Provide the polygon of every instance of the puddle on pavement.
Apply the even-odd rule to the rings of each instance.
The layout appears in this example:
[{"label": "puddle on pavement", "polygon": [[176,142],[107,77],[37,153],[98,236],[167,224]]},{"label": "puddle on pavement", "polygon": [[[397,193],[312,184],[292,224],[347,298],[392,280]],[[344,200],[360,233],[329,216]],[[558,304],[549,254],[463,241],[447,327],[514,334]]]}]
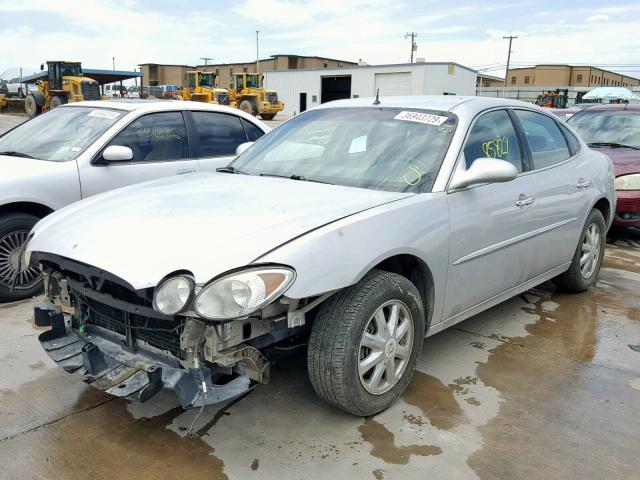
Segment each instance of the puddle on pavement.
[{"label": "puddle on pavement", "polygon": [[[450,430],[461,423],[469,421],[454,396],[454,390],[437,378],[433,376],[420,371],[416,371],[413,378],[402,397],[405,402],[419,408],[424,416],[429,422],[433,426],[439,429]],[[407,415],[404,417],[411,423],[419,425],[423,424],[424,420],[415,416]]]},{"label": "puddle on pavement", "polygon": [[371,455],[380,459],[387,463],[404,465],[408,463],[412,455],[425,456],[439,455],[443,452],[440,447],[432,445],[411,445],[399,447],[395,445],[395,440],[394,435],[386,426],[372,418],[368,418],[358,427],[363,439],[372,445]]},{"label": "puddle on pavement", "polygon": [[127,402],[120,399],[115,399],[98,407],[73,415],[23,436],[19,436],[5,443],[0,451],[0,461],[11,478],[21,478],[25,471],[38,478],[127,478],[146,479],[169,478],[228,479],[224,471],[224,463],[213,454],[213,449],[198,439],[182,438],[166,428],[175,418],[183,414],[184,410],[178,407],[156,417],[133,420],[126,407]]},{"label": "puddle on pavement", "polygon": [[[627,386],[630,376],[626,370],[592,363],[606,332],[605,324],[638,319],[639,308],[634,304],[640,285],[640,274],[634,277],[622,276],[616,270],[640,273],[630,262],[607,256],[600,278],[605,282],[581,294],[558,294],[549,282],[524,294],[523,298],[530,302],[523,310],[537,316],[538,320],[526,326],[527,336],[511,337],[491,350],[488,360],[477,365],[477,376],[485,385],[495,388],[503,398],[498,415],[480,428],[484,445],[470,457],[467,462],[481,478],[632,478],[637,475],[640,464],[637,447],[640,443],[640,404],[637,392]],[[553,309],[545,306],[552,299]]]}]

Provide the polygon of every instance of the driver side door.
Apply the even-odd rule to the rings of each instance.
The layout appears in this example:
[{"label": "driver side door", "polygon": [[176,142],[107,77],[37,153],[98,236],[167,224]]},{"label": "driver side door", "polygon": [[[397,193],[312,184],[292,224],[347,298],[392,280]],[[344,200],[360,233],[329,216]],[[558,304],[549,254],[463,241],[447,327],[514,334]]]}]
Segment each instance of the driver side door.
[{"label": "driver side door", "polygon": [[133,153],[133,159],[128,161],[109,162],[102,159],[100,154],[90,163],[79,164],[81,186],[83,198],[99,193],[128,185],[170,176],[194,173],[201,169],[197,159],[192,158],[187,130],[182,112],[177,111],[151,113],[138,117],[112,138],[104,148],[113,145],[130,147]]},{"label": "driver side door", "polygon": [[450,259],[443,319],[466,317],[482,309],[483,303],[528,280],[531,274],[536,232],[533,195],[536,190],[533,176],[528,174],[528,161],[519,135],[507,109],[497,109],[480,115],[472,125],[461,153],[459,169],[465,169],[480,158],[495,158],[511,162],[518,170],[518,177],[510,182],[474,185],[461,189],[449,191],[447,197],[450,221]]}]

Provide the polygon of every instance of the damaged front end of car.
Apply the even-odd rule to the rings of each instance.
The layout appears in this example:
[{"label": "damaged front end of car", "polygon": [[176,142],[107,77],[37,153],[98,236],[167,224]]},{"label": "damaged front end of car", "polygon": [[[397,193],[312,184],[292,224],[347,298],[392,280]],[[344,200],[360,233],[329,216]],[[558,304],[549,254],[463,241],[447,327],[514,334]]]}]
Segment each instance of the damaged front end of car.
[{"label": "damaged front end of car", "polygon": [[295,278],[294,270],[278,266],[254,267],[223,275],[204,285],[197,285],[188,273],[180,273],[167,277],[155,288],[135,290],[126,281],[92,266],[47,253],[36,253],[36,260],[42,266],[47,303],[35,306],[35,321],[38,326],[51,328],[40,335],[39,340],[48,355],[61,367],[95,387],[115,396],[144,402],[164,388],[174,391],[181,405],[186,408],[218,403],[243,394],[257,384],[269,382],[270,352],[282,341],[293,342],[296,338],[305,336],[305,314],[325,298],[299,301],[286,298],[282,294]]}]

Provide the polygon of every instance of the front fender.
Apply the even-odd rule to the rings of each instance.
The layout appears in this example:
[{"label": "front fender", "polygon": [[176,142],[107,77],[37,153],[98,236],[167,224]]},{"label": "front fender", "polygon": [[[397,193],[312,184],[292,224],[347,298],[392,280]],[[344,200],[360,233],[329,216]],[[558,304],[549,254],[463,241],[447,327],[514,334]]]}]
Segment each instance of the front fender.
[{"label": "front fender", "polygon": [[449,261],[449,221],[445,193],[429,193],[417,195],[368,210],[332,223],[299,237],[256,259],[253,263],[270,262],[289,265],[296,269],[296,281],[286,293],[287,297],[299,299],[313,296],[355,284],[371,269],[385,259],[401,254],[409,254],[421,259],[429,268],[433,276],[435,293],[432,320],[436,322],[441,313],[444,289]]}]

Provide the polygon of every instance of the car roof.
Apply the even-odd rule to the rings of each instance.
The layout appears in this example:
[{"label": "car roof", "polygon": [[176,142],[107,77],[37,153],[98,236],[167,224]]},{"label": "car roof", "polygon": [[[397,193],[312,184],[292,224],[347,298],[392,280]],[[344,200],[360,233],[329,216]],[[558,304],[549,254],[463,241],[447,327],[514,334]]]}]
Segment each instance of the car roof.
[{"label": "car roof", "polygon": [[417,95],[413,96],[379,96],[379,104],[374,105],[375,97],[370,97],[332,101],[321,105],[315,108],[368,107],[375,106],[397,108],[411,108],[447,111],[451,112],[462,105],[467,109],[480,111],[489,108],[503,106],[515,106],[531,108],[539,108],[532,104],[517,100],[487,97],[446,95]]},{"label": "car roof", "polygon": [[251,115],[244,112],[238,109],[222,105],[211,104],[203,102],[158,99],[154,100],[132,98],[134,99],[119,99],[92,101],[73,102],[57,108],[75,108],[80,107],[105,108],[128,111],[129,112],[138,111],[147,113],[150,112],[180,110],[194,110],[201,111],[206,110],[233,114],[258,124],[266,131],[271,130],[265,124]]},{"label": "car roof", "polygon": [[596,111],[620,111],[624,110],[638,112],[636,111],[640,111],[640,104],[595,104],[587,109],[589,112]]}]

